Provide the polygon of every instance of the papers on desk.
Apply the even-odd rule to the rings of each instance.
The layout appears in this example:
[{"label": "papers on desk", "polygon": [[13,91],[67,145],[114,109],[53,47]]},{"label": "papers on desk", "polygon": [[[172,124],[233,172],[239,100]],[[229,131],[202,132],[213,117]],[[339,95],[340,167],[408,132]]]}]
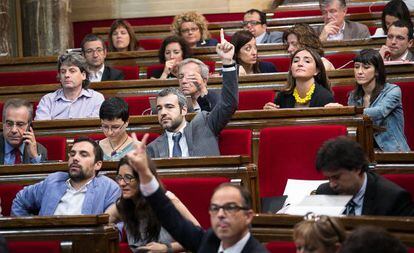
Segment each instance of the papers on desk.
[{"label": "papers on desk", "polygon": [[288,196],[285,202],[285,206],[288,205],[297,204],[302,201],[305,197],[311,195],[313,191],[315,191],[321,184],[326,183],[329,181],[327,180],[306,180],[288,179],[283,195],[284,195]]}]

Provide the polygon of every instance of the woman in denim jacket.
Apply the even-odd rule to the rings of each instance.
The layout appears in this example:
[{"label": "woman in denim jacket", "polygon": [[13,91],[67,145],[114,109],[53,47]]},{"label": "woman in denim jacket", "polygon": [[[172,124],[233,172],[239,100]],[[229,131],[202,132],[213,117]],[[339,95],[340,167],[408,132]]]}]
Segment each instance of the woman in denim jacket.
[{"label": "woman in denim jacket", "polygon": [[354,73],[356,81],[356,88],[350,94],[347,105],[364,106],[364,113],[370,117],[375,125],[386,129],[383,131],[374,132],[374,138],[376,147],[383,151],[409,151],[410,149],[406,141],[404,133],[404,120],[401,95],[401,90],[397,85],[384,82],[386,79],[384,63],[378,51],[373,49],[366,49],[361,51],[359,55],[354,58]]}]

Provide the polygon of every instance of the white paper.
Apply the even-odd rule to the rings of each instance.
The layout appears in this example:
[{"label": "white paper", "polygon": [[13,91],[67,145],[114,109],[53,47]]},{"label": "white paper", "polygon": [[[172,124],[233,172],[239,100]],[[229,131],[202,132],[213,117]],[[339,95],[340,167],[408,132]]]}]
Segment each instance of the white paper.
[{"label": "white paper", "polygon": [[352,199],[352,195],[309,195],[304,198],[300,203],[290,205],[285,207],[282,211],[277,213],[282,213],[294,215],[304,215],[310,212],[312,212],[318,215],[322,215],[337,216],[342,215],[345,209],[346,204]]},{"label": "white paper", "polygon": [[288,196],[285,202],[285,207],[288,203],[290,205],[299,203],[300,202],[307,196],[309,196],[312,192],[318,188],[318,186],[324,183],[328,182],[328,180],[306,180],[288,179],[283,195],[287,195]]}]

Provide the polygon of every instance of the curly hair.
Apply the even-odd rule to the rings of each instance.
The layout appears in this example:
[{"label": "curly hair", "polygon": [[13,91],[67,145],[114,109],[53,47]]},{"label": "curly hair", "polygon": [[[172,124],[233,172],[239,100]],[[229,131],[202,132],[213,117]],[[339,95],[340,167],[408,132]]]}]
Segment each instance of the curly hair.
[{"label": "curly hair", "polygon": [[286,30],[283,34],[283,43],[287,45],[287,37],[291,34],[292,34],[296,35],[298,42],[299,49],[300,48],[305,48],[303,47],[311,48],[317,52],[321,57],[323,56],[324,52],[322,48],[322,44],[317,34],[309,25],[304,23],[300,23]]},{"label": "curly hair", "polygon": [[210,34],[208,30],[208,22],[205,17],[201,14],[195,11],[190,11],[175,16],[173,22],[171,26],[171,30],[173,34],[180,36],[182,36],[181,31],[181,25],[185,22],[191,22],[195,23],[198,27],[200,31],[202,40],[206,40],[210,38]]},{"label": "curly hair", "polygon": [[136,39],[134,31],[131,25],[128,21],[121,19],[116,19],[112,24],[109,33],[108,37],[109,41],[109,51],[114,52],[119,51],[114,46],[112,38],[112,35],[117,28],[122,27],[126,29],[128,33],[130,38],[130,42],[128,46],[128,51],[134,51],[138,49],[138,43]]},{"label": "curly hair", "polygon": [[165,38],[162,43],[158,54],[159,62],[163,64],[166,62],[165,54],[166,48],[169,44],[173,43],[177,43],[180,45],[182,52],[182,58],[185,59],[186,59],[192,56],[192,50],[183,38],[175,35],[173,35]]}]

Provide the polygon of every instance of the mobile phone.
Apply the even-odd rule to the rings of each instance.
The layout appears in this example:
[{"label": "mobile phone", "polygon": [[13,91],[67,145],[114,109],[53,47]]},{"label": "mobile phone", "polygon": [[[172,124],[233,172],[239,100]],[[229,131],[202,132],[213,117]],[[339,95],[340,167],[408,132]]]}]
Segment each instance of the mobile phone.
[{"label": "mobile phone", "polygon": [[28,124],[27,129],[26,127],[26,132],[30,132],[30,129],[33,128],[33,125],[31,120]]}]

